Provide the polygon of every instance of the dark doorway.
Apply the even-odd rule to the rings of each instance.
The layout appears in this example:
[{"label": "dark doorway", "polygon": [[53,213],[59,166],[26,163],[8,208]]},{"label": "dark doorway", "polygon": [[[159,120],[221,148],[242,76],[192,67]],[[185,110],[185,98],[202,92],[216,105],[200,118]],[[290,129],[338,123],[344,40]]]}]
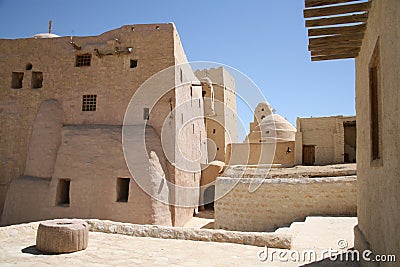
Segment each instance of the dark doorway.
[{"label": "dark doorway", "polygon": [[206,190],[204,192],[204,208],[207,210],[214,210],[214,206],[215,192],[215,186],[213,185],[206,188]]},{"label": "dark doorway", "polygon": [[303,148],[303,165],[314,165],[315,161],[315,146],[313,145],[304,145]]},{"label": "dark doorway", "polygon": [[347,163],[355,163],[356,161],[356,121],[350,121],[348,122],[344,122],[344,162]]}]

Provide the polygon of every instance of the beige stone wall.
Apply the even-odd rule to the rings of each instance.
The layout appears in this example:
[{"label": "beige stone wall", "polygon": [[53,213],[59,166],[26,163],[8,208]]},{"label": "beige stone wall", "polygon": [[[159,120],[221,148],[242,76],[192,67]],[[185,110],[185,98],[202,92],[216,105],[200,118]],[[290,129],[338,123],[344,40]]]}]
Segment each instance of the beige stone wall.
[{"label": "beige stone wall", "polygon": [[[358,203],[358,217],[359,229],[369,244],[372,251],[377,254],[396,254],[399,259],[400,238],[398,232],[400,228],[400,174],[400,151],[399,138],[400,126],[399,122],[400,112],[400,97],[399,93],[400,75],[400,48],[398,40],[400,40],[400,26],[398,22],[400,15],[400,2],[396,0],[374,0],[369,15],[367,28],[359,56],[356,60],[356,90],[357,132],[357,166],[359,198]],[[371,153],[371,116],[369,92],[369,67],[376,43],[379,45],[380,55],[380,75],[378,83],[378,88],[380,96],[379,100],[382,112],[380,117],[381,153],[381,159],[372,161]],[[363,247],[359,243],[362,239],[361,235],[356,235],[356,247]],[[384,266],[397,266],[398,262],[389,264]]]},{"label": "beige stone wall", "polygon": [[297,127],[296,140],[296,157],[295,161],[297,165],[303,163],[302,147],[306,145],[311,145],[315,146],[315,164],[319,165],[337,163],[344,163],[345,144],[343,123],[347,121],[354,121],[356,120],[355,116],[335,116],[331,117],[301,118],[297,118],[296,129]]},{"label": "beige stone wall", "polygon": [[[64,126],[62,132],[62,143],[58,151],[53,178],[38,178],[26,176],[16,179],[11,183],[3,213],[2,224],[13,224],[37,220],[68,217],[85,218],[99,218],[129,222],[171,225],[171,216],[168,205],[159,203],[148,195],[137,185],[126,166],[121,143],[121,126]],[[59,179],[69,179],[71,184],[70,193],[70,206],[58,206],[56,202],[57,196],[57,188]],[[127,202],[117,202],[117,178],[130,178],[129,197]],[[160,141],[154,130],[149,129],[146,136],[153,145],[150,149],[160,155]],[[149,176],[148,172],[142,174]]]},{"label": "beige stone wall", "polygon": [[[167,162],[159,140],[165,123],[176,132],[182,130],[180,135],[168,140],[171,147],[179,147],[178,140],[186,144],[179,152],[194,158],[205,154],[206,146],[201,144],[201,133],[206,134],[203,120],[193,121],[194,132],[190,126],[190,132],[177,117],[167,118],[170,110],[193,97],[197,107],[181,111],[186,115],[185,121],[203,114],[201,88],[194,87],[192,97],[190,93],[191,82],[182,85],[179,68],[173,66],[187,61],[174,24],[168,24],[130,25],[92,37],[74,37],[73,41],[80,49],[75,49],[70,43],[70,36],[51,39],[34,39],[0,40],[0,89],[0,156],[2,165],[0,169],[0,185],[3,191],[9,187],[7,198],[0,197],[0,208],[5,203],[2,223],[14,223],[28,220],[70,216],[106,218],[137,223],[176,224],[181,225],[192,216],[194,205],[188,208],[173,208],[151,199],[133,181],[124,159],[121,142],[121,128],[129,101],[138,88],[150,77],[169,66],[173,68],[162,77],[151,82],[153,86],[168,85],[171,91],[158,100],[147,121],[143,117],[143,108],[151,108],[149,101],[154,95],[141,95],[141,105],[134,106],[129,125],[143,129],[146,122],[146,142],[148,158],[133,153],[131,160],[136,164],[141,164],[145,171],[138,176],[149,178],[149,191],[157,195],[153,179],[159,175],[174,183],[198,187],[200,180],[200,163],[205,162],[205,157],[197,162],[198,168],[193,173],[181,172]],[[71,207],[57,207],[55,203],[56,185],[59,179],[71,179]],[[115,203],[117,177],[131,179],[131,192],[128,203]],[[97,94],[96,111],[82,112],[82,97],[86,94]],[[75,67],[75,55],[92,53],[91,66]],[[11,89],[11,74],[16,71],[25,73],[21,89]],[[39,89],[31,89],[32,71],[43,71],[43,86]],[[169,193],[168,188],[160,192],[173,200],[187,197]],[[183,70],[187,81],[196,80],[191,68]],[[132,53],[115,53],[115,49],[127,51],[128,46],[132,48]],[[136,68],[130,68],[130,59],[139,61]],[[24,70],[27,63],[33,64],[32,70]],[[178,160],[178,154],[172,153],[171,161]],[[135,130],[138,134],[132,138],[140,138],[143,131]],[[45,103],[60,103],[52,107]],[[198,200],[198,196],[193,195],[188,197]],[[39,197],[35,191],[45,194]],[[27,196],[20,200],[21,195]]]},{"label": "beige stone wall", "polygon": [[[295,150],[295,141],[287,141],[289,142],[265,143],[240,143],[228,144],[227,148],[226,159],[225,163],[228,165],[247,165],[270,164],[277,164],[292,165],[294,164]],[[290,152],[288,152],[288,148],[290,148]]]},{"label": "beige stone wall", "polygon": [[[215,202],[215,227],[223,229],[245,231],[265,231],[272,230],[278,227],[291,224],[293,221],[304,220],[306,216],[315,215],[355,215],[357,207],[357,189],[355,176],[324,178],[261,179],[257,178],[245,179],[239,179],[219,177],[216,181],[216,196],[220,196],[224,193],[229,192]],[[262,183],[255,192],[249,193],[249,184],[255,180]],[[228,190],[234,186],[231,191]]]},{"label": "beige stone wall", "polygon": [[[200,187],[201,173],[201,163],[206,163],[207,157],[207,146],[205,140],[206,134],[206,130],[204,122],[204,108],[202,96],[202,88],[190,65],[189,65],[180,39],[176,30],[174,33],[174,54],[176,67],[175,68],[175,82],[176,86],[175,93],[175,106],[177,109],[176,119],[174,120],[175,126],[175,160],[176,166],[174,174],[174,181],[176,185],[194,188]],[[186,207],[172,207],[174,216],[173,224],[176,226],[182,226],[193,217],[193,213],[199,202],[199,191],[193,195],[194,190],[175,194],[174,193],[175,203],[180,204],[184,203]],[[191,162],[197,162],[195,167]],[[192,203],[190,206],[186,202]]]}]

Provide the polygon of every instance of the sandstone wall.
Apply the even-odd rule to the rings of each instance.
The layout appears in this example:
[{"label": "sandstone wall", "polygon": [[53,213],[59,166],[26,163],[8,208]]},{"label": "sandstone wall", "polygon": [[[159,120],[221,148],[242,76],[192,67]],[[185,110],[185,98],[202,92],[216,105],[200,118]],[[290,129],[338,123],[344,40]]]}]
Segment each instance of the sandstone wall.
[{"label": "sandstone wall", "polygon": [[315,146],[315,164],[318,165],[338,163],[344,163],[345,143],[344,128],[343,123],[346,121],[354,121],[357,119],[353,116],[348,117],[344,116],[335,116],[331,117],[301,118],[297,118],[296,149],[296,164],[300,164],[303,163],[302,156],[302,146],[309,145]]},{"label": "sandstone wall", "polygon": [[[121,126],[95,126],[63,126],[61,146],[58,152],[53,177],[48,179],[25,176],[12,181],[5,204],[1,223],[5,225],[54,218],[100,218],[120,221],[140,223],[171,225],[171,216],[168,205],[162,205],[145,193],[137,184],[126,167],[121,145]],[[57,188],[59,184],[59,179],[70,179],[69,205],[61,205],[57,204]],[[117,198],[117,178],[130,178],[129,196],[126,202],[119,202]],[[147,136],[153,144],[159,143],[159,139],[154,130],[148,131]],[[164,161],[160,149],[151,150],[159,154],[160,161]],[[141,174],[151,180],[149,172],[145,172]],[[145,159],[137,158],[135,160],[145,164]],[[152,145],[156,148],[160,148],[160,145]]]},{"label": "sandstone wall", "polygon": [[[395,254],[399,258],[400,237],[398,233],[400,226],[400,171],[400,126],[399,122],[400,112],[400,97],[399,93],[400,75],[400,48],[398,40],[400,40],[400,24],[398,23],[400,15],[400,0],[375,0],[372,4],[369,14],[368,23],[360,53],[356,61],[356,95],[357,127],[357,166],[359,199],[358,200],[358,226],[360,231],[356,231],[356,248],[363,248],[363,235],[368,248],[377,254]],[[372,160],[371,133],[371,111],[369,69],[373,57],[374,49],[379,46],[379,62],[378,101],[381,111],[379,115],[380,124],[379,131],[381,141],[380,148],[381,152],[380,159]],[[386,266],[398,266],[398,263],[386,263]]]},{"label": "sandstone wall", "polygon": [[[357,207],[357,201],[356,176],[350,176],[348,177],[322,178],[296,178],[288,179],[284,178],[272,179],[261,179],[257,178],[247,179],[239,179],[219,177],[216,181],[216,196],[224,195],[215,202],[215,227],[224,229],[243,231],[265,231],[272,230],[278,227],[290,225],[293,221],[304,220],[306,216],[315,215],[348,215],[355,216]],[[249,186],[251,182],[261,182],[260,186],[255,192],[249,193]],[[234,186],[231,191],[228,190]]]},{"label": "sandstone wall", "polygon": [[[295,141],[287,141],[289,142],[265,143],[240,143],[228,144],[227,148],[226,159],[226,165],[247,165],[270,164],[279,164],[292,165],[294,164],[295,150]],[[290,148],[290,152],[288,152],[288,148]]]},{"label": "sandstone wall", "polygon": [[[36,117],[40,118],[39,109],[43,102],[52,99],[60,102],[64,114],[63,125],[85,125],[89,124],[116,125],[122,125],[126,108],[133,94],[142,83],[155,73],[175,63],[173,53],[174,49],[173,36],[174,28],[172,24],[163,24],[157,25],[129,25],[105,33],[98,36],[86,37],[74,37],[73,40],[80,49],[75,49],[70,43],[72,38],[66,37],[47,39],[36,39],[30,38],[11,40],[0,39],[0,137],[0,185],[3,189],[8,188],[12,180],[22,176],[28,159],[27,175],[50,177],[51,167],[48,163],[53,160],[54,153],[47,154],[46,164],[37,157],[41,152],[41,144],[49,143],[52,138],[42,136],[41,131],[50,131],[43,128],[32,134]],[[97,94],[97,104],[96,111],[82,112],[82,96],[86,94]],[[90,66],[75,67],[75,55],[90,53],[92,57]],[[32,71],[43,73],[42,88],[32,88]],[[12,72],[18,72],[23,73],[22,88],[12,88]],[[132,53],[115,54],[116,46],[123,50],[127,47],[133,47]],[[130,60],[138,60],[137,68],[130,68]],[[39,122],[36,127],[44,126],[51,121]],[[139,122],[143,124],[143,105],[140,109],[141,118]],[[55,149],[54,142],[48,146],[48,152]],[[98,49],[102,56],[96,56],[94,49]],[[26,68],[28,64],[32,64],[32,69]],[[0,211],[5,203],[0,202]],[[27,158],[29,149],[31,156]]]}]

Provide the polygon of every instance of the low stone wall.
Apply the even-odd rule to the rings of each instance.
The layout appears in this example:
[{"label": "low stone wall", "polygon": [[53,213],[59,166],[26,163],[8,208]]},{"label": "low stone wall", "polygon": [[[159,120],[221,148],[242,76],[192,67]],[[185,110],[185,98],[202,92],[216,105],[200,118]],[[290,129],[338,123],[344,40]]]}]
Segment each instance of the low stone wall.
[{"label": "low stone wall", "polygon": [[[278,178],[274,179],[246,178],[241,179],[220,177],[216,179],[216,195],[218,199],[215,202],[215,227],[228,230],[237,231],[270,231],[279,227],[286,226],[295,221],[303,221],[307,216],[316,215],[356,215],[357,209],[357,199],[356,176],[346,176],[344,177],[308,178]],[[249,185],[253,186],[259,182],[259,188],[253,192],[249,192]]]},{"label": "low stone wall", "polygon": [[[290,249],[292,245],[292,235],[287,233],[269,233],[247,232],[228,231],[217,229],[204,229],[162,226],[156,225],[144,225],[116,222],[105,220],[89,219],[85,221],[89,224],[91,232],[99,232],[113,234],[120,234],[138,237],[146,237],[170,239],[177,239],[199,241],[218,242],[233,243],[274,248]],[[0,238],[5,238],[18,235],[27,235],[37,231],[38,226],[40,222],[34,222],[26,224],[22,224],[0,227]],[[90,235],[89,237],[89,247],[90,245]]]}]

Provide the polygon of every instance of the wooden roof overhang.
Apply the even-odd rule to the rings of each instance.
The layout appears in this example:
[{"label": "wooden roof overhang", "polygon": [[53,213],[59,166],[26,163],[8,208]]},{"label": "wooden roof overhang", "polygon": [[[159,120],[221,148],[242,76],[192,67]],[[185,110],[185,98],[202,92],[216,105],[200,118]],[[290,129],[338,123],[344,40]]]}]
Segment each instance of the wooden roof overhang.
[{"label": "wooden roof overhang", "polygon": [[308,29],[309,44],[308,49],[311,53],[311,60],[314,61],[353,58],[357,57],[360,50],[367,24],[368,14],[372,0],[305,0],[305,7],[304,12],[305,24]]}]

